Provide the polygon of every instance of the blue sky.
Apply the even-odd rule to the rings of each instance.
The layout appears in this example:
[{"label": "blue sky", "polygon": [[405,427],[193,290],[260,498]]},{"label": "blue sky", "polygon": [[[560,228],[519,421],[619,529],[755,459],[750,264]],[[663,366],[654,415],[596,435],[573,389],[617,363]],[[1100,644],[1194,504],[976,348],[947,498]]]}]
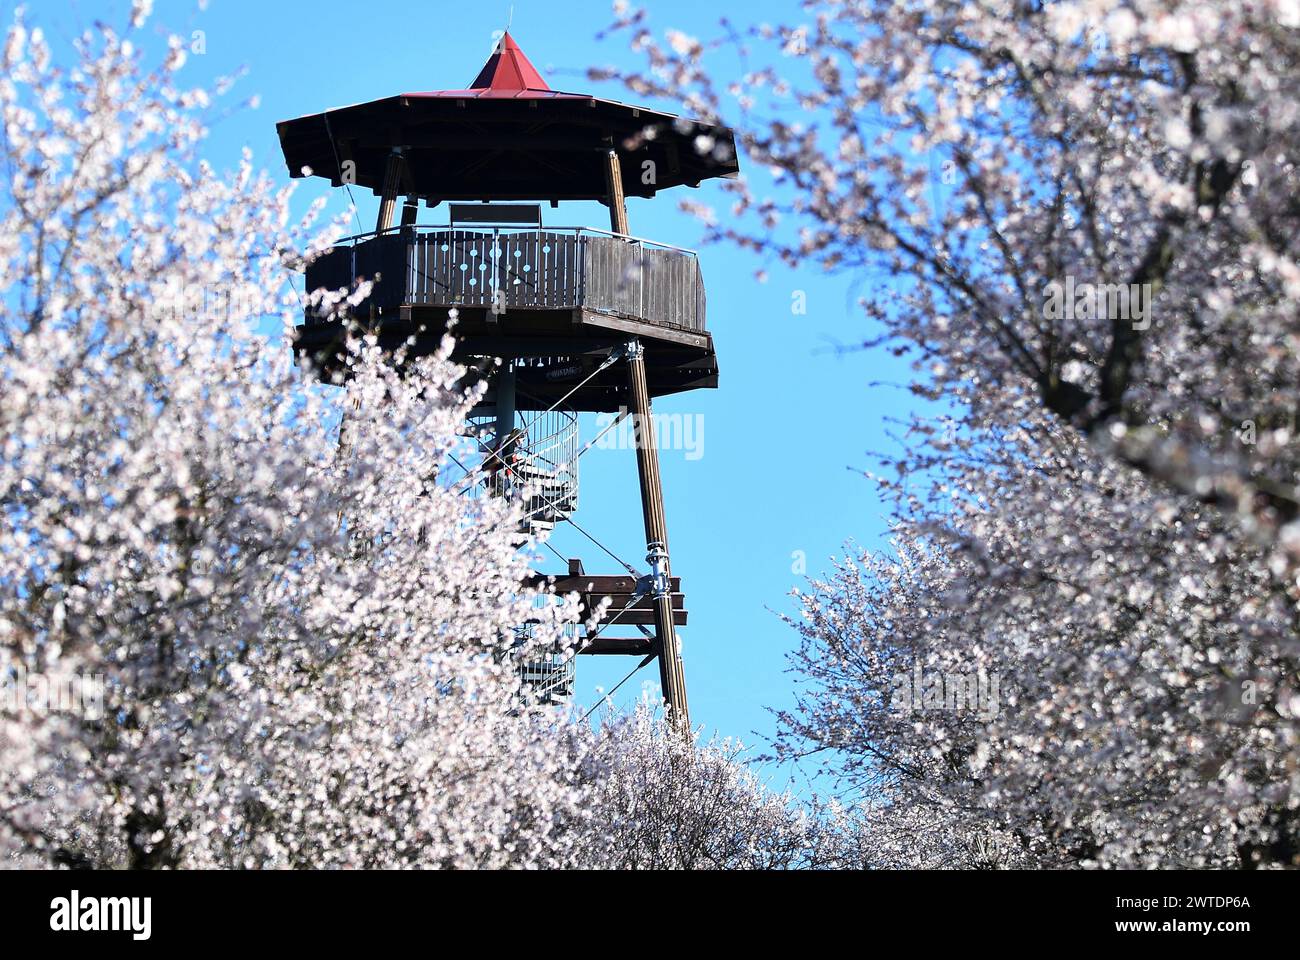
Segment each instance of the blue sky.
[{"label": "blue sky", "polygon": [[[682,632],[692,718],[707,730],[758,744],[774,727],[766,708],[790,705],[796,683],[783,660],[797,638],[771,611],[792,609],[788,592],[803,580],[794,567],[801,554],[810,573],[822,572],[847,539],[878,546],[885,529],[884,508],[860,471],[870,465],[868,451],[888,448],[886,418],[904,416],[916,402],[904,389],[868,386],[873,381],[906,382],[905,364],[881,351],[837,353],[833,345],[858,343],[873,332],[855,306],[855,283],[881,282],[876,277],[826,276],[815,268],[793,271],[724,246],[701,249],[709,316],[721,367],[721,388],[662,399],[655,411],[703,416],[703,456],[689,460],[684,450],[664,451],[662,461],[674,574],[682,576],[691,622]],[[511,10],[509,0],[471,4],[422,0],[212,0],[202,12],[192,0],[158,0],[149,31],[204,32],[205,54],[192,57],[184,72],[194,83],[246,69],[229,101],[259,95],[259,108],[237,111],[214,124],[206,153],[219,166],[231,166],[246,145],[259,164],[288,179],[275,136],[275,121],[400,92],[464,87],[476,75]],[[595,36],[612,18],[607,0],[514,0],[511,33],[553,87],[631,99],[621,88],[589,83],[582,74],[590,65],[638,63],[620,35],[601,41]],[[582,506],[575,519],[640,567],[644,544],[633,451],[595,449],[582,460]],[[752,0],[743,7],[695,0],[649,0],[652,26],[712,37],[724,12],[748,22],[798,22],[796,0]],[[698,247],[701,226],[676,208],[681,197],[727,206],[723,192],[707,184],[698,191],[680,190],[628,202],[631,233],[680,246]],[[57,43],[96,19],[122,23],[129,0],[69,0],[64,4],[34,4],[31,12]],[[578,698],[591,705],[635,664],[620,658],[583,658],[578,669]],[[564,555],[584,557],[588,572],[618,572],[578,535],[561,529],[553,542]],[[608,227],[608,213],[596,204],[569,204],[545,213],[550,222]],[[295,195],[300,205],[333,191],[333,210],[342,210],[347,197],[321,180],[308,180]],[[626,706],[658,679],[653,664],[624,686],[614,701]],[[375,199],[358,190],[362,223],[373,224]],[[795,291],[806,294],[806,315],[791,312]],[[769,272],[766,284],[753,278],[760,266]]]}]

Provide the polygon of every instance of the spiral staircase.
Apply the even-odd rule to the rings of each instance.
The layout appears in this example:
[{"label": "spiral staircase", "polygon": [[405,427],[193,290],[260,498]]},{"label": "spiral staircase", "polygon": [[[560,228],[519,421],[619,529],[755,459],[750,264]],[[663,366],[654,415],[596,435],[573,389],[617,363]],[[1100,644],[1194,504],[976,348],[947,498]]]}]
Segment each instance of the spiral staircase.
[{"label": "spiral staircase", "polygon": [[[578,453],[579,447],[578,413],[561,407],[541,412],[514,412],[512,398],[502,397],[502,390],[489,399],[497,401],[480,406],[466,422],[465,435],[475,439],[483,464],[475,494],[493,497],[518,497],[525,511],[516,533],[520,546],[546,534],[577,510],[579,499]],[[510,656],[517,665],[523,701],[530,706],[564,707],[572,703],[575,677],[575,657],[563,648],[575,645],[577,625],[567,626],[565,640],[548,651],[534,642],[532,623],[517,626]]]}]

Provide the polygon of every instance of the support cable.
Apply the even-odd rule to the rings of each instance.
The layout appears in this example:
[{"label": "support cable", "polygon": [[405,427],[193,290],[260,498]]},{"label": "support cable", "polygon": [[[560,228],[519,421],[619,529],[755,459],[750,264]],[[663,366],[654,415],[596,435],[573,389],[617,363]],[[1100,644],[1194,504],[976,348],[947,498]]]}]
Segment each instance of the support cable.
[{"label": "support cable", "polygon": [[614,560],[618,563],[632,575],[640,579],[641,575],[639,571],[622,559],[582,527],[569,517],[565,517],[564,520],[571,525]]},{"label": "support cable", "polygon": [[[587,376],[576,384],[566,393],[549,407],[539,413],[520,430],[524,434],[546,414],[555,410],[591,380],[610,367],[622,357],[622,348],[615,348],[600,365]],[[490,456],[500,459],[506,446],[506,442],[499,442],[497,447],[493,450],[483,443],[481,438],[476,438],[483,447],[489,450]],[[483,464],[475,470],[475,472],[483,471]]]},{"label": "support cable", "polygon": [[547,540],[543,544],[554,553],[558,559],[567,564],[568,558],[566,557]]},{"label": "support cable", "polygon": [[329,111],[325,111],[324,116],[327,136],[330,141],[337,168],[342,182],[348,194],[350,203],[359,229],[364,233],[364,227],[359,217],[359,212],[351,188],[351,184],[344,175],[341,159],[338,152],[337,144],[333,136],[330,124]]},{"label": "support cable", "polygon": [[[622,410],[611,423],[606,426],[577,452],[572,459],[559,463],[552,463],[557,473],[562,470],[567,470],[579,461],[580,457],[594,447],[603,436],[632,414],[628,410]],[[544,459],[539,452],[526,454],[520,457],[517,464],[525,464],[535,460]],[[481,447],[492,456],[496,454],[481,439],[476,437]],[[550,449],[559,446],[558,442],[552,445]],[[469,474],[468,468],[461,467]]]},{"label": "support cable", "polygon": [[630,610],[640,600],[646,595],[646,591],[639,585],[628,603],[605,623],[599,625],[593,633],[583,638],[585,642],[581,646],[575,647],[574,656],[580,655],[607,628],[615,624],[621,616]]},{"label": "support cable", "polygon": [[595,711],[604,703],[608,701],[612,703],[611,699],[618,690],[639,671],[654,660],[655,654],[650,654],[637,665],[617,684],[583,715],[581,722],[586,722]]},{"label": "support cable", "polygon": [[[641,575],[639,571],[620,557],[569,516],[562,516],[561,520],[571,525],[595,545],[626,570],[631,575],[640,579]],[[471,472],[452,454],[448,454],[449,458],[468,474]],[[558,506],[541,494],[537,495],[549,506]],[[456,492],[461,495],[468,493],[472,486]],[[561,560],[566,559],[556,551]]]}]

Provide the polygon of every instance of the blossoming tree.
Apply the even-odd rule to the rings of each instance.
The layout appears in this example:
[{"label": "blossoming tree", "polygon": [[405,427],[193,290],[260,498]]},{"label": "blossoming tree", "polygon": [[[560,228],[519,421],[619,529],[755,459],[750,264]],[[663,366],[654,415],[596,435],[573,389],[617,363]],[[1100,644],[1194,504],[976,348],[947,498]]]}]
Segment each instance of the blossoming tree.
[{"label": "blossoming tree", "polygon": [[[881,862],[907,863],[905,834],[926,835],[913,863],[1294,865],[1300,858],[1297,638],[1300,569],[1295,412],[1300,404],[1296,184],[1299,8],[1294,2],[1186,3],[1173,0],[804,3],[803,22],[747,29],[730,23],[715,44],[672,32],[661,43],[641,12],[620,4],[617,24],[648,57],[649,69],[621,77],[644,94],[670,91],[697,112],[741,126],[752,167],[770,170],[774,183],[738,182],[727,214],[703,210],[712,234],[792,264],[858,271],[878,281],[863,306],[874,329],[867,346],[891,346],[915,359],[917,395],[952,403],[953,417],[909,425],[909,449],[878,479],[898,518],[892,551],[851,558],[805,595],[797,667],[814,682],[798,708],[784,717],[784,752],[824,756],[872,799]],[[998,677],[997,716],[957,709],[944,683],[919,695],[902,677]],[[749,72],[724,85],[709,63],[724,48],[741,52]]]},{"label": "blossoming tree", "polygon": [[[802,836],[798,818],[716,750],[701,749],[646,715],[596,733],[586,724],[523,704],[509,656],[526,621],[537,644],[555,643],[575,614],[572,602],[521,588],[530,553],[518,547],[519,506],[505,500],[467,499],[445,470],[476,394],[444,355],[398,365],[363,339],[352,344],[346,387],[319,387],[292,366],[284,339],[255,331],[291,327],[308,299],[328,311],[347,291],[295,293],[289,279],[327,244],[333,228],[289,219],[288,195],[246,161],[228,176],[199,159],[209,94],[180,86],[185,47],[173,39],[165,64],[150,70],[134,43],[149,6],[137,2],[130,29],[87,31],[74,62],[62,67],[40,30],[19,17],[6,35],[0,90],[0,590],[0,678],[8,695],[0,704],[0,857],[7,863],[113,867],[391,867],[722,866],[785,861]],[[652,797],[690,793],[718,798],[705,809],[649,818]],[[94,694],[57,705],[37,685]],[[341,410],[348,409],[347,443],[337,440]],[[596,797],[619,798],[619,809],[600,810]],[[636,853],[610,837],[637,836]],[[729,832],[749,816],[753,830]],[[775,844],[769,861],[755,847]]]}]

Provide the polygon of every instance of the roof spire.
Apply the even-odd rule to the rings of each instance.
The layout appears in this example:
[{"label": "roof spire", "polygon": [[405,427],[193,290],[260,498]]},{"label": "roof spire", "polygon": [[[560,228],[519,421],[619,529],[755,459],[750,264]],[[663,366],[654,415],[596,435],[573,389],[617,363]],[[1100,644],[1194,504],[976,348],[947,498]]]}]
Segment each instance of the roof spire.
[{"label": "roof spire", "polygon": [[519,90],[549,90],[550,88],[511,36],[507,29],[497,47],[471,85],[469,89],[490,89],[496,91]]}]

